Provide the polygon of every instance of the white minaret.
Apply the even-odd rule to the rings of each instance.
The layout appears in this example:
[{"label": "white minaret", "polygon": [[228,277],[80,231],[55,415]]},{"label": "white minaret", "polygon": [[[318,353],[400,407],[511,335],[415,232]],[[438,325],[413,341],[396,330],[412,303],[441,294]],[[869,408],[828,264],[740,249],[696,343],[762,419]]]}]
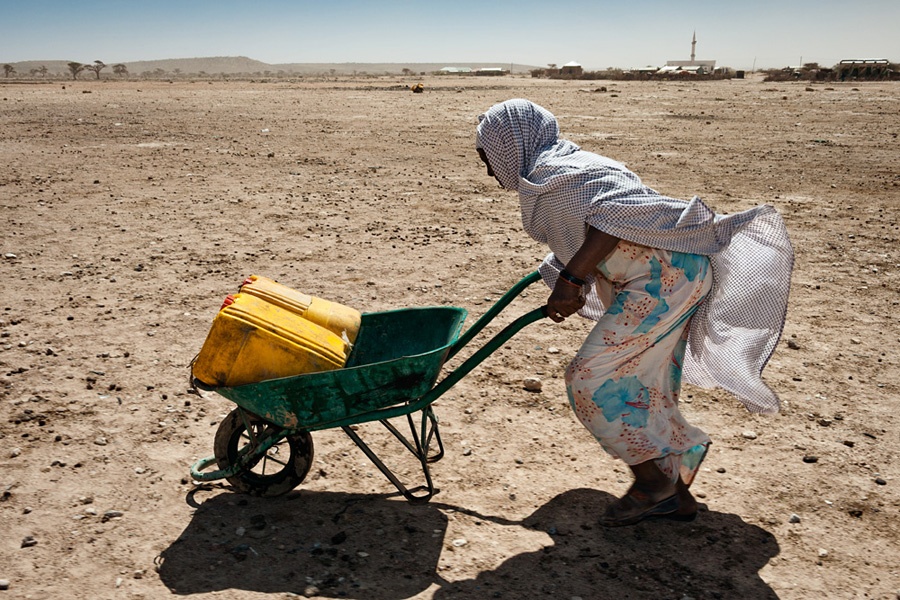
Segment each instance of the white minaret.
[{"label": "white minaret", "polygon": [[696,31],[694,31],[693,36],[692,42],[691,57],[691,64],[693,65],[695,61],[695,57],[696,37]]}]

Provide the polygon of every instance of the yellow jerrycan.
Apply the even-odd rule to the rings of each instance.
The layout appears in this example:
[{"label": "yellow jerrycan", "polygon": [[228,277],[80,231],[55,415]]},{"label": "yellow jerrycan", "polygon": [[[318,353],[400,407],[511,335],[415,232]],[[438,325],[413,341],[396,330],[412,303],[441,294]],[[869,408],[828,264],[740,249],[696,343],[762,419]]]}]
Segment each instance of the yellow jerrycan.
[{"label": "yellow jerrycan", "polygon": [[213,321],[212,327],[192,367],[192,376],[207,385],[232,387],[271,379],[340,368],[345,365],[351,346],[335,333],[287,309],[250,294],[240,293],[228,296]]},{"label": "yellow jerrycan", "polygon": [[305,294],[263,276],[251,275],[241,286],[240,293],[252,295],[295,313],[327,329],[347,341],[350,345],[354,344],[360,327],[361,315],[359,311],[344,305]]}]

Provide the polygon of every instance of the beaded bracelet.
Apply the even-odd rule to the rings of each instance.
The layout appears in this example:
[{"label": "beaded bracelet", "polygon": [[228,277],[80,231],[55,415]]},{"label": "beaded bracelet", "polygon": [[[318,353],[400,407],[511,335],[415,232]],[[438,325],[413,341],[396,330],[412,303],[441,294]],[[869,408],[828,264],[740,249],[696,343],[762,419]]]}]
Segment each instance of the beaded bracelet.
[{"label": "beaded bracelet", "polygon": [[565,269],[564,269],[559,273],[559,277],[563,280],[575,286],[579,287],[583,287],[586,283],[586,281],[580,278],[576,277],[570,273]]}]

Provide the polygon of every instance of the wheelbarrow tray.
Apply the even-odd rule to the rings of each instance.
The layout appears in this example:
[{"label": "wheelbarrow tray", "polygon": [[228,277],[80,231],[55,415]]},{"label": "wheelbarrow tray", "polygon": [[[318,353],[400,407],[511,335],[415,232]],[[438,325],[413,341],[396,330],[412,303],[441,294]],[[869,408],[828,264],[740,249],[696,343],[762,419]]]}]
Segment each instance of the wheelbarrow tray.
[{"label": "wheelbarrow tray", "polygon": [[453,345],[457,342],[467,311],[458,307],[422,307],[367,313],[363,314],[357,339],[344,368],[264,381],[240,386],[208,388],[229,399],[244,409],[286,429],[308,431],[383,418],[381,409],[412,402],[426,394],[434,385]]}]

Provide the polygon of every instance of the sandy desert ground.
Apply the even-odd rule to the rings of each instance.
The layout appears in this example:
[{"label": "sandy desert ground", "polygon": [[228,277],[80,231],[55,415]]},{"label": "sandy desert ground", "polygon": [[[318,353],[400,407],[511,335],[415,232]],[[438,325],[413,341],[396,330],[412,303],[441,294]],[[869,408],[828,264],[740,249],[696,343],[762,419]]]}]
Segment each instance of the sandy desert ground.
[{"label": "sandy desert ground", "polygon": [[[758,79],[715,82],[567,82],[530,79],[424,78],[425,93],[409,93],[410,80],[388,78],[305,82],[73,82],[0,84],[0,193],[3,232],[0,252],[0,563],[1,599],[279,598],[300,596],[376,600],[468,598],[797,599],[900,598],[900,389],[898,308],[900,283],[900,87],[895,83],[766,83]],[[409,505],[340,430],[314,432],[316,463],[299,489],[276,499],[235,494],[226,483],[194,485],[188,467],[211,453],[216,426],[234,405],[218,395],[190,392],[188,364],[198,351],[223,298],[251,274],[267,275],[300,290],[367,311],[438,305],[464,306],[472,323],[546,254],[521,229],[516,198],[487,177],[473,150],[475,117],[493,102],[524,96],[553,110],[566,138],[624,162],[654,188],[676,197],[700,196],[722,213],[770,202],[780,209],[790,229],[797,258],[785,335],[765,374],[785,403],[778,416],[754,416],[723,392],[685,388],[683,410],[715,440],[695,487],[704,509],[695,523],[651,522],[609,530],[596,524],[607,503],[631,483],[625,466],[606,456],[569,411],[561,373],[591,325],[580,319],[530,325],[435,403],[447,454],[431,467],[439,492],[428,505]],[[358,428],[403,478],[416,479],[416,464],[379,425]],[[488,327],[487,334],[543,302],[547,291],[534,286]],[[540,393],[523,389],[528,377],[541,378]]]}]

